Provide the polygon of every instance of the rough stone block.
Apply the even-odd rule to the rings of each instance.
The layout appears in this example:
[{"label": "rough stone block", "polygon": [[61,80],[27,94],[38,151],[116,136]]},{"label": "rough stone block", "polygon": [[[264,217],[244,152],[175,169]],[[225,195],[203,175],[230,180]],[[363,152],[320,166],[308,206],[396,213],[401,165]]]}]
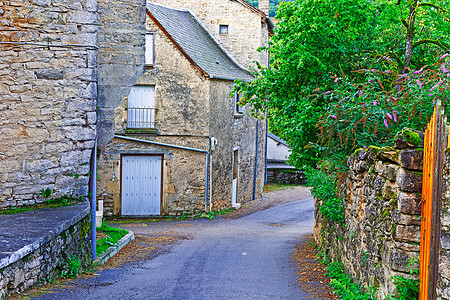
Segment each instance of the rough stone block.
[{"label": "rough stone block", "polygon": [[399,189],[405,192],[421,192],[422,188],[422,174],[423,173],[419,172],[408,171],[402,168],[400,168],[397,174],[396,184],[401,188]]},{"label": "rough stone block", "polygon": [[404,150],[400,151],[399,158],[399,162],[402,167],[406,169],[413,170],[423,170],[423,149],[406,149],[408,150]]},{"label": "rough stone block", "polygon": [[398,189],[398,185],[389,181],[386,181],[381,190],[381,194],[383,198],[388,199],[392,199],[396,196]]},{"label": "rough stone block", "polygon": [[420,226],[421,224],[420,216],[418,215],[410,215],[401,213],[398,211],[396,211],[393,215],[393,221],[398,224],[405,225],[415,225]]},{"label": "rough stone block", "polygon": [[421,202],[421,194],[419,193],[408,193],[399,191],[398,194],[398,207],[399,211],[405,214],[412,215],[420,215],[421,213],[420,200]]},{"label": "rough stone block", "polygon": [[414,242],[419,243],[420,241],[420,227],[418,226],[413,226],[397,225],[395,229],[394,235],[394,239],[397,241],[408,242]]},{"label": "rough stone block", "polygon": [[407,128],[405,128],[397,134],[394,140],[395,148],[397,149],[418,148],[423,148],[424,146],[424,133],[419,131]]},{"label": "rough stone block", "polygon": [[397,150],[391,147],[383,147],[378,154],[378,155],[382,160],[386,160],[391,162],[398,163],[399,159],[399,150]]},{"label": "rough stone block", "polygon": [[439,274],[443,277],[449,280],[450,280],[450,259],[447,255],[443,255],[441,254],[439,261]]},{"label": "rough stone block", "polygon": [[389,259],[389,264],[391,269],[397,271],[408,273],[411,269],[411,268],[408,264],[411,258],[418,258],[418,253],[402,251],[403,250],[395,249],[395,248],[390,252]]},{"label": "rough stone block", "polygon": [[63,71],[56,70],[52,69],[45,69],[38,72],[35,72],[35,74],[38,79],[55,80],[60,80],[64,79],[64,76]]}]

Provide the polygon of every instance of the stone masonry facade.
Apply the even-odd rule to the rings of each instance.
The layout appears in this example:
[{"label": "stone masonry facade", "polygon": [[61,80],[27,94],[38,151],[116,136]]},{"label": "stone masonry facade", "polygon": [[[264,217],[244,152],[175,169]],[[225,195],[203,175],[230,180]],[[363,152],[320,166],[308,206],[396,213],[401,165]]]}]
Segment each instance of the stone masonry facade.
[{"label": "stone masonry facade", "polygon": [[[222,1],[194,0],[152,0],[151,2],[159,3],[171,7],[189,9],[206,25],[208,29],[217,39],[239,62],[245,68],[256,67],[255,61],[266,67],[269,59],[267,51],[255,51],[260,47],[266,47],[269,39],[269,25],[260,14],[251,11],[246,7],[237,1],[230,1],[226,0]],[[229,34],[219,34],[219,25],[229,25]],[[267,2],[264,0],[260,0],[260,2]]]},{"label": "stone masonry facade", "polygon": [[[212,210],[231,207],[233,152],[236,148],[239,153],[239,165],[238,202],[245,202],[253,198],[256,151],[258,155],[256,197],[261,196],[264,182],[264,173],[265,121],[258,121],[251,115],[250,108],[245,107],[243,116],[235,117],[233,98],[229,96],[233,85],[232,81],[206,78],[199,73],[160,28],[148,16],[145,28],[147,32],[154,32],[155,62],[153,68],[146,68],[136,82],[136,86],[155,86],[155,131],[151,132],[127,131],[127,117],[128,97],[123,97],[115,109],[115,134],[143,140],[199,149],[210,151],[210,136],[218,139],[218,144],[211,157],[212,165],[211,172],[212,181],[208,195],[212,201]],[[205,201],[206,157],[205,153],[129,141],[116,137],[110,142],[100,147],[99,175],[97,199],[104,201],[105,215],[121,215],[121,155],[159,155],[163,156],[162,193],[162,214],[181,215],[205,210]],[[261,17],[235,1],[208,1],[210,8],[219,3],[234,7],[235,20],[252,20],[253,27],[258,26],[258,36],[262,29]],[[251,59],[258,60],[262,57],[256,50],[263,43],[260,38],[257,43],[248,45],[247,53],[252,53]],[[199,9],[198,3],[191,3],[190,12]],[[256,150],[256,138],[258,124],[258,150]],[[243,45],[246,40],[245,36],[240,38]],[[171,6],[165,0],[162,5]],[[267,57],[263,62],[267,63]]]},{"label": "stone masonry facade", "polygon": [[[371,286],[377,288],[377,298],[384,299],[389,295],[397,295],[393,277],[400,276],[407,278],[414,278],[410,273],[411,268],[418,268],[418,264],[407,265],[412,260],[418,261],[420,248],[420,207],[422,183],[423,155],[423,133],[419,133],[406,129],[397,135],[394,147],[385,147],[381,149],[371,146],[366,149],[357,150],[347,161],[349,172],[343,175],[340,181],[340,195],[344,202],[345,212],[345,226],[331,223],[320,214],[319,208],[322,204],[320,200],[316,200],[315,211],[315,238],[330,258],[344,263],[346,272],[367,290]],[[417,139],[409,139],[410,136],[420,137]]]},{"label": "stone masonry facade", "polygon": [[0,149],[0,208],[33,204],[37,201],[36,195],[43,189],[50,188],[58,194],[84,196],[88,194],[89,163],[94,145],[96,128],[97,70],[97,1],[91,0],[29,0],[17,1],[0,1],[0,138],[2,145]]},{"label": "stone masonry facade", "polygon": [[114,119],[115,109],[130,92],[130,88],[136,84],[139,76],[143,74],[144,70],[145,18],[145,0],[129,0],[125,1],[107,0],[98,0],[98,16],[99,22],[98,45],[99,49],[98,54],[98,74],[99,78],[98,85],[98,142],[100,147],[104,146],[113,138],[115,131],[115,124]]}]

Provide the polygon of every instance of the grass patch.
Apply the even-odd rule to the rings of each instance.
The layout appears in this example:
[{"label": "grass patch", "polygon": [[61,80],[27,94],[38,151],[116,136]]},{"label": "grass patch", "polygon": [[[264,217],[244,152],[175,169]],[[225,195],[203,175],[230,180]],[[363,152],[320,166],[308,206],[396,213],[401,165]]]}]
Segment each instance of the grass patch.
[{"label": "grass patch", "polygon": [[287,190],[292,189],[300,185],[296,184],[279,184],[273,183],[275,184],[266,184],[264,187],[264,191],[265,193],[277,191]]},{"label": "grass patch", "polygon": [[33,205],[17,207],[10,207],[6,209],[0,211],[0,215],[10,215],[24,212],[34,210],[46,208],[54,208],[73,205],[81,203],[84,201],[83,196],[82,196],[76,198],[72,196],[61,196],[63,197],[48,199],[41,203],[37,203]]},{"label": "grass patch", "polygon": [[129,231],[124,229],[119,229],[109,226],[105,223],[104,224],[103,222],[101,227],[97,228],[97,234],[98,234],[105,237],[96,240],[96,255],[99,255],[105,252],[108,248],[112,246],[116,246],[118,241],[127,234],[128,234]]}]

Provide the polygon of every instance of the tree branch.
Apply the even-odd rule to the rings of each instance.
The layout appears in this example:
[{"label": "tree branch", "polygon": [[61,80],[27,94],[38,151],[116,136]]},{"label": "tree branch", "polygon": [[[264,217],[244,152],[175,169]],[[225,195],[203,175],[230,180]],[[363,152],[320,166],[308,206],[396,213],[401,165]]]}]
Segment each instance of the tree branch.
[{"label": "tree branch", "polygon": [[420,40],[416,42],[413,43],[413,48],[414,48],[423,44],[434,44],[438,46],[444,50],[450,50],[449,46],[439,40],[425,39],[424,40]]},{"label": "tree branch", "polygon": [[446,10],[443,8],[437,5],[430,3],[421,3],[420,2],[419,7],[426,6],[432,7],[443,12],[450,13],[450,11]]}]

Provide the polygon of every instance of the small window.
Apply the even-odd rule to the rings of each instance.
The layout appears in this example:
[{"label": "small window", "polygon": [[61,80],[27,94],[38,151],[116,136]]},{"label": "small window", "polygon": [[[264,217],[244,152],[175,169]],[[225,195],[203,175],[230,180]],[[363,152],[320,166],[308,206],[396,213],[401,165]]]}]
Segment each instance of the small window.
[{"label": "small window", "polygon": [[148,66],[154,66],[155,55],[154,42],[155,38],[155,34],[151,32],[147,32],[149,33],[146,33],[145,46],[145,65]]},{"label": "small window", "polygon": [[237,114],[243,114],[244,112],[244,107],[242,106],[240,106],[241,94],[237,90],[234,94],[234,113]]},{"label": "small window", "polygon": [[229,26],[227,25],[219,25],[219,33],[222,34],[228,34],[229,32]]}]

